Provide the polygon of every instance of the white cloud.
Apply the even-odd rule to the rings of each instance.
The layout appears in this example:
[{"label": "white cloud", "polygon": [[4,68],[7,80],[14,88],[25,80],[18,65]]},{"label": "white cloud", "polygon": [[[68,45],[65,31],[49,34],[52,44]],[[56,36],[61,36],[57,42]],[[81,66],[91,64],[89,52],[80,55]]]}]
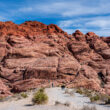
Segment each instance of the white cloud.
[{"label": "white cloud", "polygon": [[110,36],[110,16],[106,17],[94,17],[86,18],[72,19],[61,21],[58,23],[58,25],[69,33],[73,33],[73,29],[75,31],[77,29],[81,30],[84,34],[85,33],[92,31],[101,36]]},{"label": "white cloud", "polygon": [[99,14],[105,14],[110,13],[109,9],[110,5],[110,2],[107,0],[92,0],[92,1],[95,4],[90,3],[91,1],[91,0],[67,0],[69,1],[64,0],[62,1],[41,2],[38,5],[37,1],[36,3],[32,3],[32,1],[28,7],[27,8],[24,4],[24,6],[19,8],[17,11],[25,12],[27,13],[31,11],[32,12],[36,12],[42,14],[40,13],[47,14],[57,14],[63,17],[69,17],[81,15],[94,14],[92,15]]},{"label": "white cloud", "polygon": [[68,27],[74,24],[74,21],[72,20],[63,20],[65,21],[60,21],[59,24],[60,27]]},{"label": "white cloud", "polygon": [[[108,30],[100,30],[90,29],[84,28],[86,29],[82,28],[78,28],[78,31],[79,30],[85,34],[88,32],[93,32],[100,36],[110,36],[110,31]],[[77,29],[64,29],[64,31],[68,33],[69,34],[70,34],[74,33]]]},{"label": "white cloud", "polygon": [[98,27],[104,29],[110,28],[110,19],[106,20],[107,19],[97,19],[86,23],[87,27],[88,26]]},{"label": "white cloud", "polygon": [[65,29],[63,30],[69,34],[71,34],[76,30],[72,29]]},{"label": "white cloud", "polygon": [[[81,22],[80,22],[81,20],[80,19],[69,19],[69,20],[62,20],[62,21],[59,21],[58,25],[63,28],[67,28],[67,27],[81,27],[82,25]],[[82,19],[83,20],[83,19]]]}]

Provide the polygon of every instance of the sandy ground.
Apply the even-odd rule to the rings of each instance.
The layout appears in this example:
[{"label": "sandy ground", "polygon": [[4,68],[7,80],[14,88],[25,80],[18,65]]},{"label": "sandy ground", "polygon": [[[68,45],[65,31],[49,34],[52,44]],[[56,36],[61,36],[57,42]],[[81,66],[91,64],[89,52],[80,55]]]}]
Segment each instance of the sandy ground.
[{"label": "sandy ground", "polygon": [[[31,99],[32,101],[33,92],[30,92],[28,98],[24,99],[18,99],[20,100],[15,99],[11,99],[7,101],[3,102],[0,102],[0,110],[75,110],[72,108],[76,108],[79,109],[83,107],[85,105],[91,106],[95,106],[97,109],[98,110],[110,110],[110,106],[107,106],[95,104],[91,104],[89,98],[88,98],[76,93],[75,92],[73,96],[72,96],[69,94],[65,94],[65,91],[63,90],[60,89],[62,88],[48,88],[46,89],[46,93],[47,93],[49,97],[49,101],[47,105],[38,105],[32,106],[32,102]],[[63,103],[61,104],[68,103],[71,105],[68,107],[67,107],[63,105],[57,105],[56,107],[55,102],[57,101]]]}]

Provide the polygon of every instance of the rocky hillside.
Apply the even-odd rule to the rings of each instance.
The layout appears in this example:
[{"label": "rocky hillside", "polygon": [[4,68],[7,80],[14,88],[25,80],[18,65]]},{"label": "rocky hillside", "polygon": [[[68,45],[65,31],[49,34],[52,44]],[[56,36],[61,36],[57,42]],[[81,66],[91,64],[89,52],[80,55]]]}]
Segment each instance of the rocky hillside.
[{"label": "rocky hillside", "polygon": [[16,92],[26,91],[26,90],[42,86],[49,86],[53,81],[55,85],[64,84],[68,87],[83,87],[101,92],[110,94],[110,37],[100,37],[94,33],[90,32],[86,34],[84,34],[78,30],[74,34],[70,35],[65,32],[56,25],[52,24],[48,25],[35,21],[28,21],[24,23],[19,25],[9,22],[0,22],[0,85],[1,83],[0,90],[0,96],[6,96]]}]

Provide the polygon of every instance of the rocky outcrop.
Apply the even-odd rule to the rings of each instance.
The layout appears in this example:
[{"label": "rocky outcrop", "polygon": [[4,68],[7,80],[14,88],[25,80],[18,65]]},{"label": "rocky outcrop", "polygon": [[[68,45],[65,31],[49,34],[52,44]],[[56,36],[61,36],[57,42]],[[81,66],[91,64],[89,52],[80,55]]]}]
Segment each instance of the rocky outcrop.
[{"label": "rocky outcrop", "polygon": [[20,92],[39,87],[49,87],[53,81],[55,86],[59,85],[64,84],[69,87],[82,87],[95,90],[101,92],[110,94],[110,71],[109,73],[110,65],[110,37],[100,37],[93,32],[89,32],[86,34],[84,34],[77,29],[72,35],[69,35],[56,25],[52,24],[48,25],[35,21],[28,21],[24,23],[19,25],[9,22],[0,22],[0,79],[1,86],[0,91],[0,96],[5,96],[10,95],[15,92]]},{"label": "rocky outcrop", "polygon": [[11,95],[11,93],[9,89],[6,85],[6,83],[5,85],[1,79],[0,82],[0,97],[4,97],[10,95]]}]

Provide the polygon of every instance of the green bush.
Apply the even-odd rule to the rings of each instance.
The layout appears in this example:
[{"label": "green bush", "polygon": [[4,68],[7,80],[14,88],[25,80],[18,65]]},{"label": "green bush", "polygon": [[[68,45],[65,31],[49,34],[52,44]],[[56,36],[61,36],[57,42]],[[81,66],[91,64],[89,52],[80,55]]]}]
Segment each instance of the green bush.
[{"label": "green bush", "polygon": [[39,89],[38,92],[35,93],[33,99],[32,100],[33,104],[42,104],[47,103],[48,99],[48,97],[44,91],[44,89]]},{"label": "green bush", "polygon": [[44,92],[46,90],[44,88],[40,88],[38,91],[40,92]]},{"label": "green bush", "polygon": [[94,95],[96,96],[91,96],[90,98],[91,102],[95,102],[99,100],[100,100],[100,99],[99,95]]},{"label": "green bush", "polygon": [[88,97],[91,97],[92,95],[92,91],[87,89],[84,89],[83,92],[84,95]]},{"label": "green bush", "polygon": [[76,93],[83,94],[83,92],[81,88],[78,88],[76,91]]},{"label": "green bush", "polygon": [[29,96],[25,93],[21,93],[21,95],[23,98],[27,98]]}]

